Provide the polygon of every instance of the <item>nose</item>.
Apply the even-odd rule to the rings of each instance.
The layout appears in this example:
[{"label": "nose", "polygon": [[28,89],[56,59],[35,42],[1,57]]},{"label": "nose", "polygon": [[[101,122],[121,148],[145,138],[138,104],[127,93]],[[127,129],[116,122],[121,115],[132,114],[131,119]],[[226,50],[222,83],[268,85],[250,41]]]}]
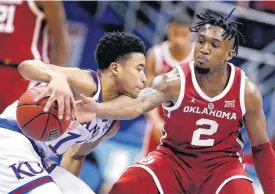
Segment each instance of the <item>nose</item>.
[{"label": "nose", "polygon": [[141,79],[144,85],[145,85],[146,81],[147,83],[147,78],[144,72],[142,72]]},{"label": "nose", "polygon": [[205,43],[205,45],[204,43],[200,49],[200,52],[205,55],[211,54],[210,53],[210,48],[208,43]]}]

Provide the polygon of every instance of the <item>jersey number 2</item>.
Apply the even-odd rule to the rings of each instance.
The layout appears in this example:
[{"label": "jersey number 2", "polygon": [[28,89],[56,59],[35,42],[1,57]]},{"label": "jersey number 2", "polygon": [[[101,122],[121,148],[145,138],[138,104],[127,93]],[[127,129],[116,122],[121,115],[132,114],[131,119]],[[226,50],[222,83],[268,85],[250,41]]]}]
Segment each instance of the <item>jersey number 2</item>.
[{"label": "jersey number 2", "polygon": [[15,11],[16,7],[12,5],[0,5],[0,32],[9,33],[13,33],[14,29],[14,19]]},{"label": "jersey number 2", "polygon": [[217,132],[218,126],[219,126],[217,122],[212,120],[201,118],[203,119],[199,119],[196,123],[196,125],[200,126],[205,125],[207,125],[211,127],[207,129],[203,128],[198,128],[198,129],[194,131],[192,139],[191,145],[202,146],[213,146],[214,144],[214,139],[201,139],[201,137],[199,136],[203,135],[210,136]]}]

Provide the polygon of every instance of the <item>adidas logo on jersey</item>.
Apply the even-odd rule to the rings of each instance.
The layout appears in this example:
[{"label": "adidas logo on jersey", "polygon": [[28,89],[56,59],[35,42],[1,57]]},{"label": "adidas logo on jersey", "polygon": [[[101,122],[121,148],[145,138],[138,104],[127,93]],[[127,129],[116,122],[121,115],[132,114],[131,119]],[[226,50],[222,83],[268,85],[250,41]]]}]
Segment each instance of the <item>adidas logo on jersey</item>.
[{"label": "adidas logo on jersey", "polygon": [[236,117],[236,113],[224,112],[223,111],[211,110],[207,108],[193,107],[189,106],[185,106],[183,109],[183,112],[186,112],[198,114],[204,114],[214,116],[220,118],[225,118],[229,120],[234,120],[238,119]]}]

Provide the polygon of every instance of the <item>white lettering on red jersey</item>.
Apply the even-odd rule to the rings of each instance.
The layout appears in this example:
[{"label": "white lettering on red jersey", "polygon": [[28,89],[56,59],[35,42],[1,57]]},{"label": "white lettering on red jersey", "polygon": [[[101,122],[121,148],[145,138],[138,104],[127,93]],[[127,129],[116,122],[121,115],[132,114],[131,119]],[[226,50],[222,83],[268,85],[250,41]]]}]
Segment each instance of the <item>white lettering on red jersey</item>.
[{"label": "white lettering on red jersey", "polygon": [[0,51],[0,62],[7,64],[18,64],[23,61],[29,59],[35,59],[42,60],[47,63],[49,62],[48,55],[48,28],[47,24],[42,30],[42,21],[45,17],[43,12],[37,7],[35,2],[30,0],[25,1],[15,0],[10,1],[0,1]]},{"label": "white lettering on red jersey", "polygon": [[165,134],[161,140],[162,143],[158,149],[164,150],[168,148],[178,155],[184,162],[191,163],[207,167],[207,166],[217,162],[219,159],[233,157],[239,158],[241,150],[243,146],[243,141],[239,131],[243,125],[243,117],[245,113],[245,104],[244,100],[245,86],[245,75],[242,70],[229,63],[230,75],[228,83],[224,90],[218,95],[214,97],[207,96],[201,89],[196,79],[194,66],[194,62],[191,62],[176,66],[181,78],[181,91],[178,99],[172,107],[163,106],[165,114],[165,124],[164,128]]}]

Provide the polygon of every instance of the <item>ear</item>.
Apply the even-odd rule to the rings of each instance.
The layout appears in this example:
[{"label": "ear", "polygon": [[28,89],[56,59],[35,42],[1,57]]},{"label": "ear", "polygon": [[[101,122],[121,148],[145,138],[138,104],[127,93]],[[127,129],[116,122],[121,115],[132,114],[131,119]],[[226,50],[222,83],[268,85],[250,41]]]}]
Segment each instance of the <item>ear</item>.
[{"label": "ear", "polygon": [[231,60],[233,58],[234,54],[234,50],[231,49],[231,51],[230,49],[227,55],[226,60],[227,62]]},{"label": "ear", "polygon": [[109,67],[108,69],[115,75],[119,75],[118,74],[120,68],[120,64],[116,63],[117,62],[112,62]]}]

